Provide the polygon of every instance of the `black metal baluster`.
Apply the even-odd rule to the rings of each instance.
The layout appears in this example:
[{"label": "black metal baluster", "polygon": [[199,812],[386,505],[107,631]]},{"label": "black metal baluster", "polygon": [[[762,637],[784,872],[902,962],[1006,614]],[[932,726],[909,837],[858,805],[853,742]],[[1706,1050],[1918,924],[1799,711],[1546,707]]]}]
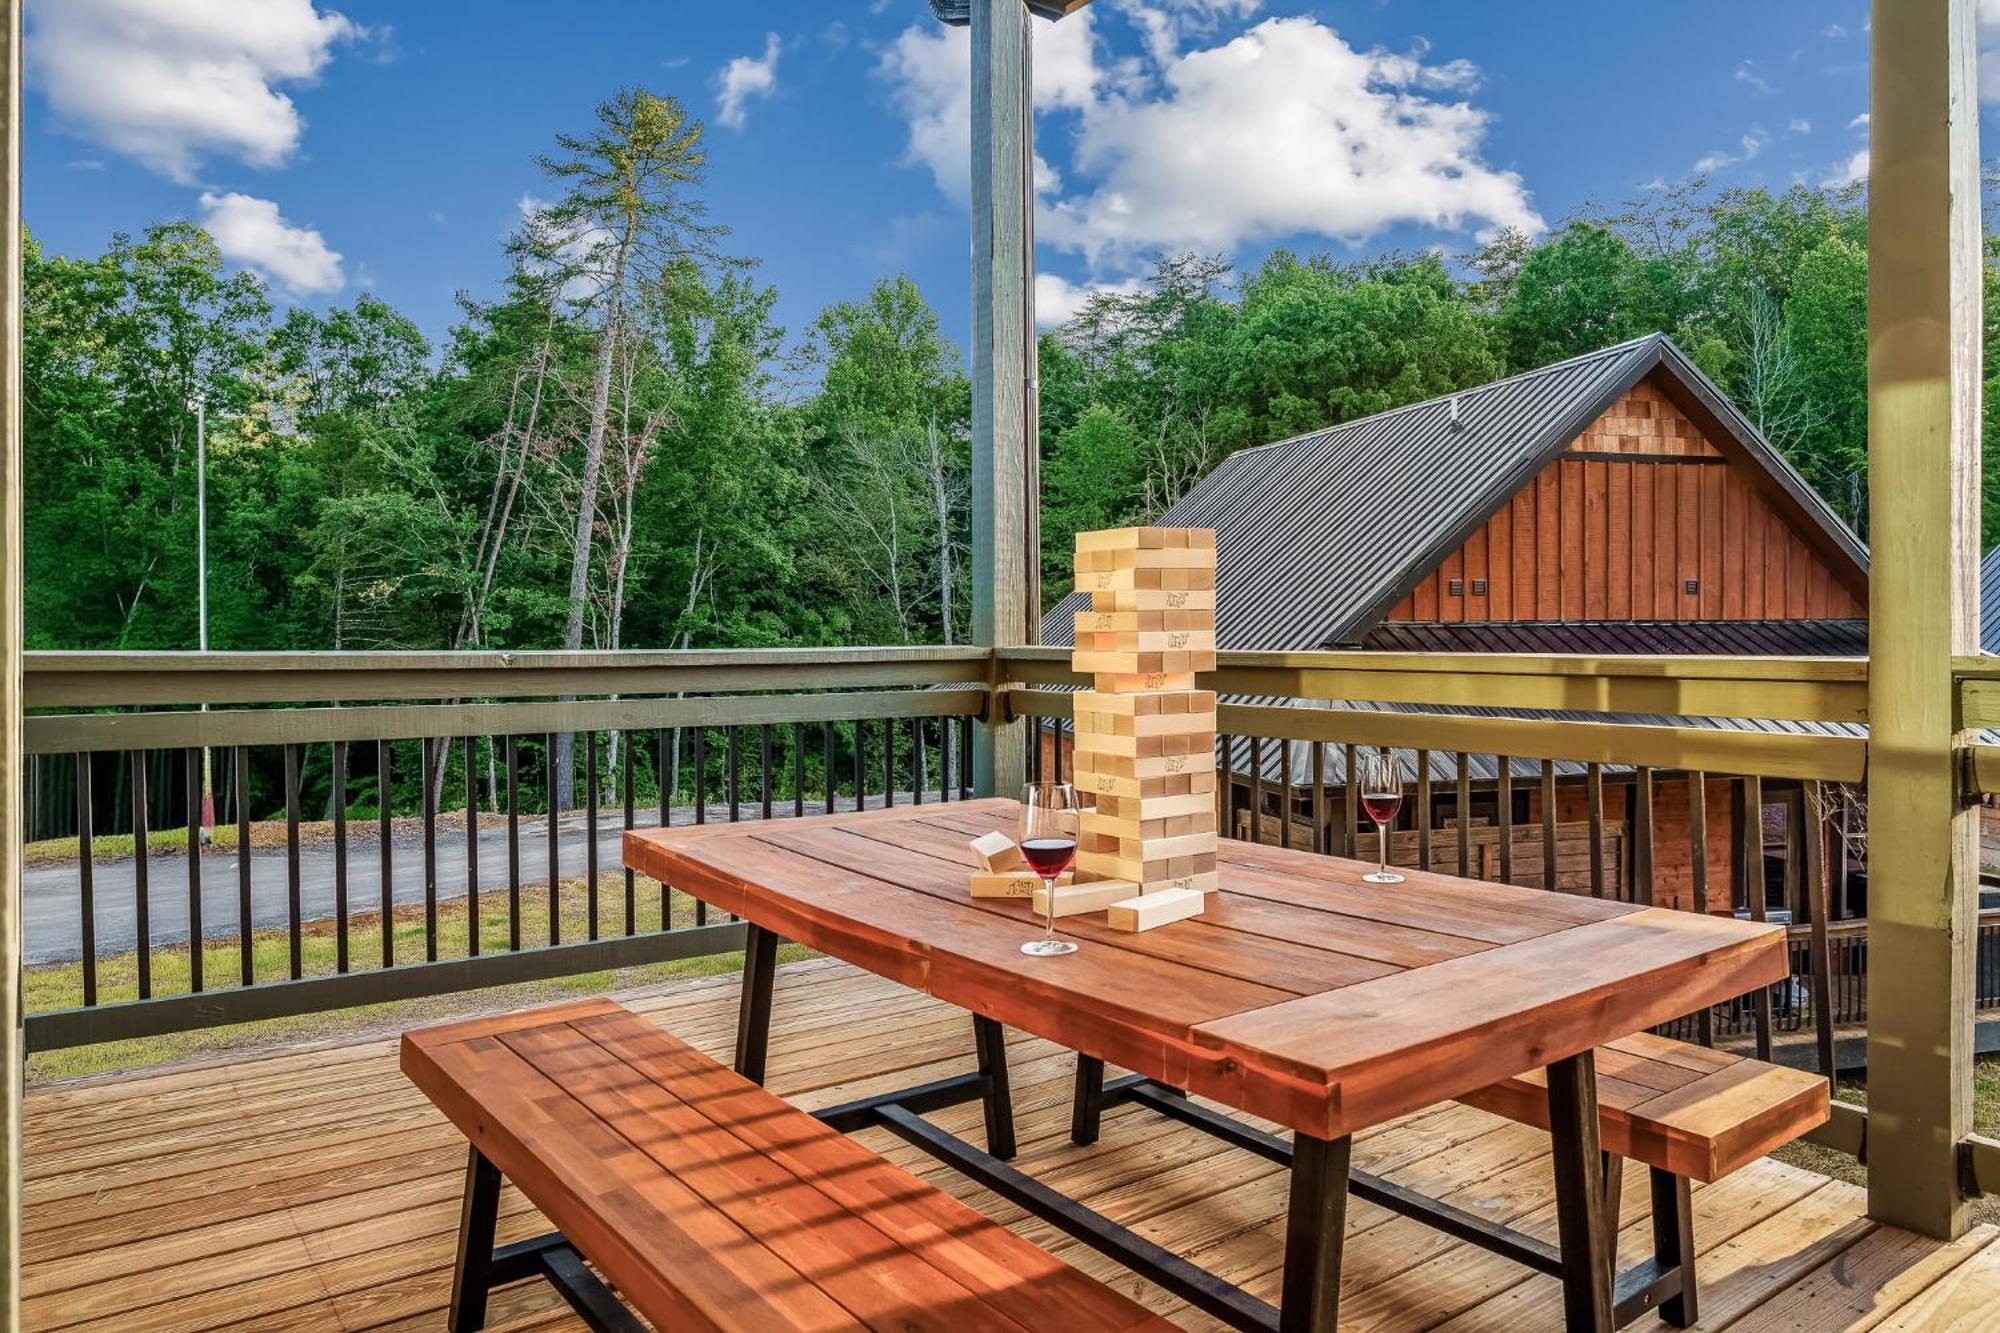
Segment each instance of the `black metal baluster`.
[{"label": "black metal baluster", "polygon": [[1652,769],[1645,767],[1636,769],[1634,790],[1635,796],[1634,841],[1633,856],[1635,901],[1650,906],[1655,902],[1655,864],[1653,807],[1654,801],[1654,783]]},{"label": "black metal baluster", "polygon": [[1427,871],[1432,870],[1432,788],[1431,755],[1428,750],[1419,749],[1414,753],[1417,772],[1417,868]]},{"label": "black metal baluster", "polygon": [[1497,778],[1498,852],[1501,883],[1513,884],[1513,780],[1511,755],[1496,755]]},{"label": "black metal baluster", "polygon": [[853,781],[857,811],[866,810],[865,787],[865,720],[858,718],[854,721]]},{"label": "black metal baluster", "polygon": [[386,969],[394,966],[393,829],[391,768],[392,744],[388,740],[377,741],[378,824],[380,881],[380,936],[382,967]]},{"label": "black metal baluster", "polygon": [[239,955],[241,984],[247,987],[253,984],[255,971],[253,926],[254,918],[251,848],[251,815],[249,805],[248,751],[239,745],[232,751],[238,850]]},{"label": "black metal baluster", "polygon": [[349,887],[347,833],[347,742],[334,741],[331,750],[333,770],[334,859],[336,936],[336,972],[344,974],[350,970],[349,945]]},{"label": "black metal baluster", "polygon": [[558,782],[555,734],[549,733],[546,737],[545,759],[547,796],[547,840],[548,882],[546,891],[548,918],[548,943],[552,946],[559,944],[561,938],[560,862]]},{"label": "black metal baluster", "polygon": [[598,848],[598,809],[600,802],[598,747],[598,733],[593,729],[586,732],[586,808],[585,815],[588,939],[595,941],[600,935],[599,857]]},{"label": "black metal baluster", "polygon": [[834,724],[830,721],[823,724],[823,777],[825,789],[825,800],[824,813],[834,813],[837,793],[837,784],[834,739]]},{"label": "black metal baluster", "polygon": [[285,747],[285,771],[284,776],[287,837],[287,913],[290,978],[301,979],[303,971],[302,926],[302,894],[299,820],[300,796],[299,792],[302,746],[288,743]]},{"label": "black metal baluster", "polygon": [[707,804],[706,795],[706,727],[697,727],[693,730],[691,748],[691,761],[693,784],[693,815],[695,824],[702,825],[706,823]]},{"label": "black metal baluster", "polygon": [[940,718],[939,735],[939,799],[941,803],[949,803],[953,798],[953,749],[952,738],[954,734],[955,718]]},{"label": "black metal baluster", "polygon": [[1824,787],[1815,780],[1803,785],[1800,804],[1805,906],[1809,914],[1809,961],[1819,1069],[1838,1088],[1831,983],[1831,956],[1828,931],[1829,897],[1825,863]]},{"label": "black metal baluster", "polygon": [[147,807],[147,788],[146,751],[131,752],[135,888],[135,941],[137,950],[138,994],[140,999],[151,998],[152,988],[149,883],[149,813]]},{"label": "black metal baluster", "polygon": [[1326,786],[1325,742],[1313,741],[1311,769],[1313,834],[1312,850],[1320,855],[1331,851],[1331,834]]},{"label": "black metal baluster", "polygon": [[884,809],[893,807],[896,784],[895,743],[896,730],[893,718],[883,718],[883,733]]},{"label": "black metal baluster", "polygon": [[1357,746],[1345,745],[1343,758],[1345,764],[1343,800],[1342,856],[1359,857],[1359,824]]},{"label": "black metal baluster", "polygon": [[1250,804],[1247,840],[1253,844],[1259,844],[1263,841],[1264,807],[1263,736],[1254,735],[1249,738]]},{"label": "black metal baluster", "polygon": [[79,856],[80,921],[83,1003],[87,1007],[97,1004],[97,969],[94,890],[92,784],[91,756],[88,752],[77,754],[77,784],[76,800]]},{"label": "black metal baluster", "polygon": [[793,725],[792,747],[793,817],[803,817],[805,812],[804,724],[796,721]]},{"label": "black metal baluster", "polygon": [[1025,757],[1025,772],[1026,780],[1031,783],[1039,783],[1042,779],[1041,718],[1032,716],[1026,719],[1026,729],[1027,751]]},{"label": "black metal baluster", "polygon": [[963,719],[959,729],[958,791],[960,799],[970,799],[972,795],[973,747],[973,727],[970,719]]},{"label": "black metal baluster", "polygon": [[911,743],[912,803],[918,805],[923,804],[926,780],[925,747],[923,728],[923,719],[914,716],[911,720]]},{"label": "black metal baluster", "polygon": [[1279,820],[1279,842],[1282,847],[1289,849],[1292,843],[1291,828],[1295,797],[1293,774],[1293,742],[1287,738],[1280,741],[1281,782]]},{"label": "black metal baluster", "polygon": [[479,811],[477,776],[477,737],[468,736],[463,739],[462,753],[465,770],[465,811],[467,880],[466,889],[467,943],[468,957],[478,957],[481,950],[481,922],[478,849]]},{"label": "black metal baluster", "polygon": [[1600,764],[1593,762],[1586,766],[1587,818],[1588,822],[1591,890],[1593,897],[1601,898],[1605,896],[1604,851],[1604,807],[1602,769]]},{"label": "black metal baluster", "polygon": [[[633,733],[627,731],[620,734],[621,746],[620,777],[622,788],[623,829],[628,833],[635,828],[636,807],[633,777],[634,772],[633,749],[635,744]],[[633,869],[626,864],[623,871],[624,890],[625,933],[628,937],[636,934],[636,877]]]},{"label": "black metal baluster", "polygon": [[773,740],[772,727],[768,724],[762,724],[759,729],[760,763],[760,817],[767,822],[773,818]]},{"label": "black metal baluster", "polygon": [[438,961],[438,906],[436,852],[436,800],[433,795],[437,788],[438,748],[434,738],[426,737],[421,741],[423,789],[421,800],[423,847],[423,872],[425,904],[426,961]]},{"label": "black metal baluster", "polygon": [[1545,758],[1541,765],[1540,783],[1541,825],[1543,852],[1543,878],[1545,891],[1555,892],[1560,888],[1557,828],[1557,798],[1555,762]]},{"label": "black metal baluster", "polygon": [[200,749],[191,747],[185,751],[185,783],[187,790],[187,848],[189,971],[191,993],[200,993],[204,988],[204,968],[202,904],[202,876],[200,835],[202,827],[201,812]]},{"label": "black metal baluster", "polygon": [[[671,827],[671,802],[670,771],[673,763],[678,757],[680,731],[677,727],[672,733],[672,749],[668,743],[668,732],[663,729],[656,733],[656,755],[659,826],[663,830]],[[672,890],[663,880],[660,884],[660,908],[661,930],[673,929],[672,908]]]},{"label": "black metal baluster", "polygon": [[1457,852],[1458,875],[1465,878],[1471,878],[1472,823],[1469,755],[1460,750],[1455,757]]},{"label": "black metal baluster", "polygon": [[728,821],[732,823],[740,822],[741,755],[740,728],[731,726],[726,729],[727,744],[726,757],[726,785]]},{"label": "black metal baluster", "polygon": [[518,738],[510,733],[505,739],[505,754],[507,771],[508,877],[509,902],[508,913],[510,951],[519,951],[521,947],[521,873],[519,811],[520,779]]},{"label": "black metal baluster", "polygon": [[[1743,780],[1743,876],[1751,921],[1762,923],[1767,919],[1767,890],[1764,877],[1762,800],[1761,778],[1747,775]],[[1757,1058],[1767,1061],[1771,1058],[1771,987],[1764,984],[1753,993],[1753,1005]]]}]

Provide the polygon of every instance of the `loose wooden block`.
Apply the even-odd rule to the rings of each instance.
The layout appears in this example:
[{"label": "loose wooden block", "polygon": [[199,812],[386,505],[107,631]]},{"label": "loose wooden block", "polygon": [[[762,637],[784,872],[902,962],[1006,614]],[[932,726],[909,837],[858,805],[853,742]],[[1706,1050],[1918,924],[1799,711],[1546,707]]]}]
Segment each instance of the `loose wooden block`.
[{"label": "loose wooden block", "polygon": [[1107,921],[1111,928],[1128,931],[1145,931],[1200,915],[1206,907],[1207,894],[1189,889],[1162,889],[1112,903],[1107,907]]},{"label": "loose wooden block", "polygon": [[[1137,883],[1123,880],[1099,880],[1093,882],[1059,885],[1056,891],[1054,914],[1058,918],[1105,910],[1111,903],[1132,897],[1138,889]],[[1040,917],[1049,913],[1047,890],[1037,887],[1032,894],[1032,910]]]},{"label": "loose wooden block", "polygon": [[[969,879],[972,898],[1029,898],[1044,885],[1041,877],[1027,870],[994,873],[974,872]],[[1056,882],[1061,885],[1073,882],[1073,872],[1065,872]]]},{"label": "loose wooden block", "polygon": [[1025,858],[1014,840],[995,830],[971,840],[969,844],[980,865],[988,872],[1003,872],[1025,867]]},{"label": "loose wooden block", "polygon": [[1091,594],[1093,611],[1106,612],[1196,610],[1214,611],[1216,604],[1214,589],[1094,589],[1079,581],[1079,588]]}]

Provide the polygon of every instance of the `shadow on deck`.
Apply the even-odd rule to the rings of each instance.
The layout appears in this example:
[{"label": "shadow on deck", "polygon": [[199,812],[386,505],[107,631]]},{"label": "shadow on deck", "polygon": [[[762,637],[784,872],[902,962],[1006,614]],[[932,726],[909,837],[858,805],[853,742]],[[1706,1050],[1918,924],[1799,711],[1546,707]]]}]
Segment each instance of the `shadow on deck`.
[{"label": "shadow on deck", "polygon": [[[463,1141],[398,1072],[392,1036],[36,1089],[26,1102],[24,1312],[26,1329],[442,1329],[463,1167]],[[1705,1329],[2000,1329],[2000,1229],[1985,1227],[1948,1246],[1868,1221],[1858,1188],[1767,1159],[1695,1194]],[[1101,1143],[1078,1149],[1067,1138],[1072,1058],[1049,1043],[1016,1035],[1010,1050],[1024,1169],[1269,1300],[1276,1300],[1286,1177],[1277,1167],[1129,1106],[1108,1113]],[[960,1012],[841,964],[816,960],[780,970],[770,1086],[810,1108],[969,1069],[972,1027]],[[1355,1329],[1535,1330],[1561,1327],[1556,1283],[1357,1200],[1350,1207],[1341,1325]],[[1544,1135],[1477,1111],[1450,1105],[1381,1128],[1358,1139],[1355,1164],[1553,1241],[1555,1220]],[[1193,1329],[1211,1322],[876,1130],[870,1145]],[[737,986],[721,976],[621,996],[657,1023],[725,1059],[733,1034]],[[492,1327],[512,1330],[581,1328],[544,1283],[496,1293]],[[1638,1253],[1647,1227],[1642,1171],[1625,1187],[1624,1252]],[[547,1229],[511,1188],[502,1204],[501,1242]],[[976,1139],[980,1109],[974,1104],[938,1114],[940,1124]]]}]

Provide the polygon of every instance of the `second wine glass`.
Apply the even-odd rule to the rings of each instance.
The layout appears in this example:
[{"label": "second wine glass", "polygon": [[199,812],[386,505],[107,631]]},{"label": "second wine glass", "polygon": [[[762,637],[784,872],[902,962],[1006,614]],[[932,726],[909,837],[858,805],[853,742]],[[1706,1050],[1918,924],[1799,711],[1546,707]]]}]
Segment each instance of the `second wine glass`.
[{"label": "second wine glass", "polygon": [[1378,869],[1363,876],[1367,882],[1387,884],[1404,882],[1405,876],[1388,869],[1387,858],[1389,825],[1395,820],[1403,799],[1404,775],[1395,751],[1387,748],[1369,748],[1358,751],[1356,758],[1356,772],[1349,777],[1359,790],[1364,813],[1377,825],[1379,842]]},{"label": "second wine glass", "polygon": [[1079,829],[1079,808],[1073,787],[1069,783],[1042,782],[1028,784],[1024,790],[1019,846],[1031,869],[1043,880],[1046,893],[1045,931],[1041,938],[1021,945],[1022,952],[1031,956],[1052,957],[1075,953],[1078,946],[1072,941],[1056,938],[1054,923],[1057,878],[1070,869],[1076,857]]}]

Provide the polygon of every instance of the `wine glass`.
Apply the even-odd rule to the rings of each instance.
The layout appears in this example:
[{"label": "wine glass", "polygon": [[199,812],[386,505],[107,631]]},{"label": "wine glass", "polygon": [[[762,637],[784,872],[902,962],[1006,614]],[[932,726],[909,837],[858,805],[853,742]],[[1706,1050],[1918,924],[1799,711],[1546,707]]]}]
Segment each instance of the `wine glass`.
[{"label": "wine glass", "polygon": [[1057,878],[1072,867],[1077,851],[1079,813],[1076,795],[1071,784],[1058,782],[1028,783],[1024,791],[1019,846],[1030,867],[1044,882],[1048,904],[1043,938],[1021,945],[1023,954],[1051,958],[1076,952],[1076,943],[1055,938],[1055,891]]},{"label": "wine glass", "polygon": [[1363,808],[1368,818],[1377,825],[1379,838],[1378,870],[1362,876],[1364,880],[1374,883],[1389,884],[1404,882],[1405,876],[1388,870],[1387,861],[1388,826],[1396,817],[1403,799],[1404,776],[1394,751],[1387,748],[1368,748],[1357,752],[1356,771],[1349,779],[1357,784]]}]

